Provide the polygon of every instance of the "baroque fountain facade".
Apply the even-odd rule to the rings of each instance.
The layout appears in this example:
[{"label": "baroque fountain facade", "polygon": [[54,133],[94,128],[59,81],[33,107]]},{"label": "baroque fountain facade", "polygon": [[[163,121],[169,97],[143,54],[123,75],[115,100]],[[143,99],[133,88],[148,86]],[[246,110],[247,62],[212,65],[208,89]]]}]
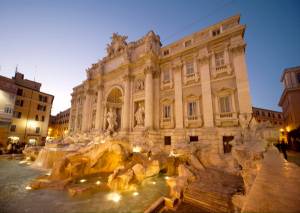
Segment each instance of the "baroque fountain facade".
[{"label": "baroque fountain facade", "polygon": [[[92,193],[100,189],[97,185],[79,187],[73,184],[77,181],[85,182],[84,178],[100,174],[107,177],[106,183],[100,190],[125,191],[133,191],[148,178],[162,174],[166,175],[167,183],[170,188],[169,200],[165,200],[172,208],[178,200],[182,200],[189,185],[196,182],[209,173],[213,177],[219,171],[241,178],[243,190],[238,190],[239,186],[229,188],[230,202],[234,202],[237,209],[241,209],[244,198],[251,187],[267,144],[265,139],[274,137],[272,129],[262,125],[257,125],[252,117],[252,110],[245,58],[245,43],[244,38],[245,26],[239,23],[240,17],[234,16],[214,25],[192,34],[166,46],[162,46],[158,35],[151,31],[139,40],[127,43],[127,37],[114,33],[111,42],[107,47],[107,55],[86,70],[87,79],[73,89],[69,128],[69,136],[59,141],[48,142],[38,154],[32,147],[25,150],[26,155],[36,160],[32,166],[52,170],[49,175],[38,177],[30,183],[30,189],[46,188],[67,189],[72,196],[84,193]],[[214,210],[219,211],[228,210],[226,205]]]}]

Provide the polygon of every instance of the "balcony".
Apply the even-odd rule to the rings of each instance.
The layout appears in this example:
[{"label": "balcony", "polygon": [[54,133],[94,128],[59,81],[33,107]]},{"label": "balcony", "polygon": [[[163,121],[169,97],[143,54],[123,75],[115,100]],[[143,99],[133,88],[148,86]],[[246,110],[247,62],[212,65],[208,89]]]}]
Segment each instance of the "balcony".
[{"label": "balcony", "polygon": [[232,69],[230,65],[231,64],[225,64],[217,67],[213,67],[212,70],[212,74],[215,79],[218,75],[219,75],[224,73],[230,75],[232,73]]},{"label": "balcony", "polygon": [[173,118],[169,117],[167,118],[161,118],[160,123],[160,127],[163,128],[167,128],[165,129],[169,128],[173,128],[175,127],[174,124]]},{"label": "balcony", "polygon": [[238,124],[238,120],[237,113],[235,112],[225,112],[227,113],[223,113],[215,114],[215,120],[216,126],[220,127],[233,126],[237,126]]},{"label": "balcony", "polygon": [[186,116],[184,121],[185,123],[185,127],[192,128],[194,128],[201,127],[203,123],[201,116],[196,116],[196,115],[194,116]]}]

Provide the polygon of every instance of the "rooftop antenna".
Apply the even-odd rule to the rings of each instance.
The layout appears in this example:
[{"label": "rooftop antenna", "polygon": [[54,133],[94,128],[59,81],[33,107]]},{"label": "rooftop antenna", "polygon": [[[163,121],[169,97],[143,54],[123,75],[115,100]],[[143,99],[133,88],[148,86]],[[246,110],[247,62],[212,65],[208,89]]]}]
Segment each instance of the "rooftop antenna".
[{"label": "rooftop antenna", "polygon": [[17,63],[15,70],[15,75],[18,71],[18,65]]}]

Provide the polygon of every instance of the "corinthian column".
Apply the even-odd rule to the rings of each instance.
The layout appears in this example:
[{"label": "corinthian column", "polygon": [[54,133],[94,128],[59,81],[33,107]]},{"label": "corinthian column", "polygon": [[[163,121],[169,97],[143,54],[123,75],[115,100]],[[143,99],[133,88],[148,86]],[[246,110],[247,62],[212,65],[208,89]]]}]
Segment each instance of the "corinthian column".
[{"label": "corinthian column", "polygon": [[210,76],[209,67],[209,58],[208,54],[204,54],[206,55],[202,55],[198,58],[199,60],[200,65],[201,81],[202,98],[203,114],[204,126],[207,127],[212,127],[214,126],[213,113],[212,99],[211,88]]},{"label": "corinthian column", "polygon": [[124,79],[124,92],[125,90],[124,99],[122,117],[122,131],[127,131],[129,130],[130,112],[130,92],[131,76],[129,75],[125,75],[123,79]]},{"label": "corinthian column", "polygon": [[82,122],[82,129],[84,132],[89,130],[90,116],[91,112],[90,114],[91,109],[90,104],[91,96],[91,92],[92,91],[88,90],[86,91],[86,95],[83,108],[83,112],[82,117],[83,115]]},{"label": "corinthian column", "polygon": [[95,125],[95,129],[100,130],[102,130],[102,123],[103,119],[101,119],[101,118],[103,114],[102,100],[103,94],[103,85],[99,85],[97,89],[98,89],[97,94],[97,101],[96,116]]},{"label": "corinthian column", "polygon": [[175,113],[176,129],[182,129],[183,127],[183,109],[182,90],[182,79],[181,75],[182,75],[181,69],[182,71],[182,63],[180,62],[178,62],[174,64],[172,68],[173,69],[174,77],[174,83],[175,101]]},{"label": "corinthian column", "polygon": [[145,73],[145,128],[148,129],[153,129],[153,106],[154,100],[153,79],[153,67],[149,66],[147,66],[144,71]]}]

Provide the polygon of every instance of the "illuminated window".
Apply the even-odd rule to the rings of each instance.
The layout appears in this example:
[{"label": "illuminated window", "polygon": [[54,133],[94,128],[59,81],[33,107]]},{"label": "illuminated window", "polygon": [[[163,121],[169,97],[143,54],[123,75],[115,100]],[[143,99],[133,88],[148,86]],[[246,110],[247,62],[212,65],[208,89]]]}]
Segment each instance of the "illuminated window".
[{"label": "illuminated window", "polygon": [[23,94],[23,90],[19,88],[18,87],[17,94],[18,96],[22,96]]},{"label": "illuminated window", "polygon": [[194,100],[193,102],[189,102],[188,105],[188,117],[191,118],[195,118],[197,114],[196,111],[196,103]]},{"label": "illuminated window", "polygon": [[164,57],[165,56],[169,55],[169,50],[164,50],[163,53]]},{"label": "illuminated window", "polygon": [[36,127],[36,131],[35,131],[38,135],[40,132],[40,127]]},{"label": "illuminated window", "polygon": [[4,109],[4,113],[11,114],[12,112],[12,108],[10,107],[5,107]]},{"label": "illuminated window", "polygon": [[13,113],[13,117],[17,118],[21,118],[22,114],[21,112],[15,111]]},{"label": "illuminated window", "polygon": [[10,130],[11,132],[15,132],[16,130],[16,125],[11,125]]},{"label": "illuminated window", "polygon": [[24,101],[22,100],[16,100],[15,103],[15,105],[19,106],[23,106]]},{"label": "illuminated window", "polygon": [[163,113],[163,117],[166,119],[170,118],[171,116],[171,109],[170,105],[164,105]]},{"label": "illuminated window", "polygon": [[220,34],[220,29],[219,28],[214,30],[213,29],[212,34],[214,36],[216,36]]},{"label": "illuminated window", "polygon": [[192,60],[191,62],[187,62],[186,65],[186,74],[187,76],[194,75],[194,66]]},{"label": "illuminated window", "polygon": [[185,47],[191,46],[192,42],[193,41],[189,40],[184,43]]},{"label": "illuminated window", "polygon": [[223,113],[231,112],[230,105],[230,97],[228,96],[223,96],[225,97],[221,97],[219,98],[220,104],[220,112]]},{"label": "illuminated window", "polygon": [[224,65],[225,63],[224,56],[224,52],[218,52],[220,53],[216,53],[215,56],[215,65],[216,67],[220,67]]},{"label": "illuminated window", "polygon": [[170,74],[169,70],[167,70],[163,72],[163,82],[166,83],[170,82]]}]

